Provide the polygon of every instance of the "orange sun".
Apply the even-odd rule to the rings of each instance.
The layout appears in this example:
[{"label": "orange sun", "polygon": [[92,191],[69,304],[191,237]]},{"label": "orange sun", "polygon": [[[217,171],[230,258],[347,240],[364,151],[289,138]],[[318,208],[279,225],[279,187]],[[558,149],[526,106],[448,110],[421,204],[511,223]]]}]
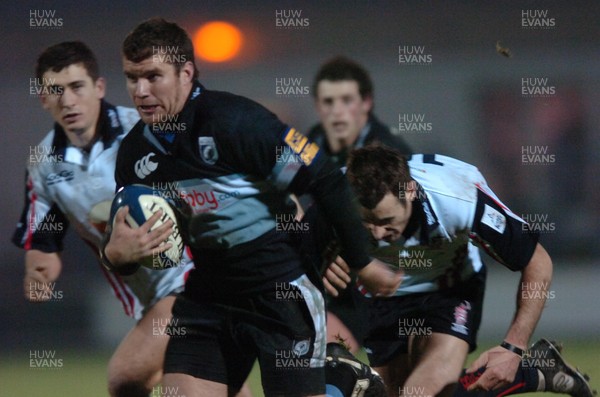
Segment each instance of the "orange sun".
[{"label": "orange sun", "polygon": [[214,21],[205,24],[196,31],[193,37],[193,42],[196,56],[206,61],[213,62],[222,62],[230,60],[239,54],[242,44],[242,35],[239,29],[230,23],[219,21]]}]

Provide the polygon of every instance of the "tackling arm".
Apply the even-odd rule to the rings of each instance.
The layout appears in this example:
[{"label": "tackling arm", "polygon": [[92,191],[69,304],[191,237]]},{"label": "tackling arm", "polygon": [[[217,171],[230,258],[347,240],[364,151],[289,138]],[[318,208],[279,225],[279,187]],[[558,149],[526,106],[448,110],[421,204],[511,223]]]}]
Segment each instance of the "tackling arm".
[{"label": "tackling arm", "polygon": [[[548,254],[542,246],[538,243],[528,264],[521,272],[521,276],[517,299],[517,310],[505,338],[506,342],[524,351],[542,313],[552,275],[552,263]],[[468,391],[479,390],[494,390],[505,386],[513,380],[520,363],[521,355],[500,346],[497,346],[481,354],[466,372],[473,372],[478,369],[485,366],[486,370],[478,380],[468,388]]]},{"label": "tackling arm", "polygon": [[522,270],[519,288],[517,298],[517,310],[506,336],[505,341],[509,343],[525,350],[529,340],[541,316],[548,294],[548,289],[552,276],[552,261],[545,249],[538,243],[529,264]]},{"label": "tackling arm", "polygon": [[[356,272],[365,288],[375,296],[388,296],[394,293],[401,283],[402,273],[393,271],[381,261],[369,257],[367,251],[368,234],[361,221],[358,209],[353,200],[353,194],[345,177],[341,171],[326,159],[315,157],[314,161],[304,165],[303,172],[299,172],[293,180],[289,190],[295,193],[301,193],[303,189],[312,194],[327,220],[334,227],[342,249],[340,255],[350,268]],[[311,144],[305,142],[302,150],[297,151],[301,159],[303,154]],[[306,140],[306,137],[289,139],[285,142],[292,141],[291,148],[297,147],[295,140]],[[324,282],[326,286],[328,282],[326,278]],[[330,290],[329,286],[325,287]]]}]

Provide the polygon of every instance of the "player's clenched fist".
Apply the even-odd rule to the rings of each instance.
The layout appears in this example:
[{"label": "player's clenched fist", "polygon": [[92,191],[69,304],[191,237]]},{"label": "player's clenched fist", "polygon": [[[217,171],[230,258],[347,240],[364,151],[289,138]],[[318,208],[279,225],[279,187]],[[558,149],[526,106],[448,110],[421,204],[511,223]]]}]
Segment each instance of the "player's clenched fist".
[{"label": "player's clenched fist", "polygon": [[360,281],[370,294],[376,297],[385,296],[389,296],[396,292],[402,281],[403,273],[399,271],[394,271],[386,264],[374,258],[369,264],[358,272],[358,274]]},{"label": "player's clenched fist", "polygon": [[32,302],[41,302],[49,300],[52,295],[52,287],[50,283],[54,282],[58,277],[62,268],[60,259],[56,253],[47,253],[37,250],[31,250],[26,253],[25,260],[24,292],[25,298]]}]

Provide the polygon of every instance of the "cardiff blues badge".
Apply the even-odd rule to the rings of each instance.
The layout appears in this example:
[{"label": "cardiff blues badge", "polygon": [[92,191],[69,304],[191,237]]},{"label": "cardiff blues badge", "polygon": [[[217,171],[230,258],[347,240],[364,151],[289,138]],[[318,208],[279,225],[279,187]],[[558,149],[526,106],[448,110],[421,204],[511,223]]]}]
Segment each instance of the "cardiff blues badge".
[{"label": "cardiff blues badge", "polygon": [[216,163],[219,157],[215,142],[213,137],[199,137],[198,140],[199,145],[200,155],[203,161],[208,164],[213,165]]}]

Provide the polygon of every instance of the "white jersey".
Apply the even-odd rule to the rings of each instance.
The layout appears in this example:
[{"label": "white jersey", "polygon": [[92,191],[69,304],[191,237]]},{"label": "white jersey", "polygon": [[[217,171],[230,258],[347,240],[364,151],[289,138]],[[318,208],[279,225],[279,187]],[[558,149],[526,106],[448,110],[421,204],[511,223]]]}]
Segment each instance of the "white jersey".
[{"label": "white jersey", "polygon": [[371,254],[375,257],[404,271],[404,279],[395,294],[397,296],[415,293],[430,292],[453,287],[481,270],[483,266],[478,247],[482,248],[496,260],[513,270],[519,270],[528,264],[537,243],[538,234],[531,231],[526,223],[506,207],[489,188],[486,181],[476,167],[458,160],[442,155],[420,155],[412,155],[408,162],[411,176],[418,184],[417,194],[410,220],[401,240],[391,243],[379,241]]},{"label": "white jersey", "polygon": [[[113,106],[103,101],[99,120],[100,137],[88,152],[70,145],[64,131],[57,123],[38,146],[30,150],[26,192],[26,204],[13,239],[14,243],[27,250],[34,249],[46,252],[57,252],[62,250],[62,241],[68,225],[72,225],[85,242],[98,254],[116,185],[114,177],[117,151],[123,138],[139,119],[136,109]],[[107,271],[101,266],[116,295],[122,303],[127,315],[140,319],[149,307],[165,296],[182,290],[187,272],[194,266],[187,253],[179,267],[162,270],[153,270],[142,267],[133,275],[121,276]]]}]

